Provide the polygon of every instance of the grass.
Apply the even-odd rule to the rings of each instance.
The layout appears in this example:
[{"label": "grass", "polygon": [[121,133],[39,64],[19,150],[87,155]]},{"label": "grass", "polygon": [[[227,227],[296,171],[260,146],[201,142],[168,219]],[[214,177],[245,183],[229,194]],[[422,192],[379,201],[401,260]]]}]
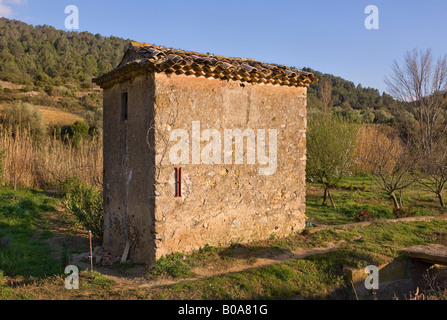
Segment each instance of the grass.
[{"label": "grass", "polygon": [[[358,211],[365,210],[376,219],[385,219],[396,218],[393,209],[393,203],[391,198],[373,184],[367,176],[345,177],[339,184],[339,187],[332,192],[336,205],[336,209],[328,206],[322,206],[322,189],[317,183],[308,183],[307,189],[306,206],[306,213],[313,225],[329,224],[330,225],[343,224],[355,222],[354,217]],[[415,184],[403,191],[403,204],[405,209],[409,209],[416,212],[415,216],[430,216],[440,214],[447,213],[447,209],[439,206],[435,195],[429,192],[419,185]]]},{"label": "grass", "polygon": [[68,125],[73,124],[76,120],[84,121],[86,120],[82,117],[76,114],[58,109],[56,108],[47,107],[43,106],[39,106],[39,107],[42,112],[43,118],[46,125]]},{"label": "grass", "polygon": [[51,258],[51,249],[43,240],[51,236],[51,232],[47,230],[42,233],[39,238],[34,238],[34,233],[36,224],[41,212],[50,211],[54,211],[55,200],[47,197],[42,191],[36,190],[21,190],[13,191],[5,189],[0,189],[0,223],[1,237],[9,239],[9,244],[0,250],[0,270],[6,275],[26,277],[51,275],[59,271],[58,263]]}]

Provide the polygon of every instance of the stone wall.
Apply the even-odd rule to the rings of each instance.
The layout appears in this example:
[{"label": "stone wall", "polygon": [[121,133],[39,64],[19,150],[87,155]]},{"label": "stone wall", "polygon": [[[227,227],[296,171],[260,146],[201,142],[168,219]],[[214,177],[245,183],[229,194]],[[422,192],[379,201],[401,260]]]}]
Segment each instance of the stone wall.
[{"label": "stone wall", "polygon": [[[156,147],[155,234],[156,258],[177,251],[187,252],[207,245],[226,245],[264,239],[274,236],[280,237],[303,229],[305,224],[305,172],[306,88],[241,83],[237,82],[177,75],[155,74],[156,90],[155,121],[158,129],[155,134]],[[217,128],[223,141],[224,129],[254,129],[277,130],[277,169],[274,175],[260,175],[258,168],[267,166],[258,164],[247,164],[247,142],[244,143],[244,164],[225,164],[223,160],[217,164],[193,164],[193,153],[190,149],[189,164],[172,165],[168,155],[169,151],[178,141],[165,142],[174,129],[184,129],[189,133],[189,139],[193,141],[192,126],[193,121],[200,121],[200,131]],[[182,167],[182,198],[175,198],[175,167]],[[209,143],[201,137],[201,150]],[[224,147],[222,147],[222,160],[224,156]]]},{"label": "stone wall", "polygon": [[[147,135],[148,125],[153,116],[155,91],[154,80],[154,73],[138,77],[133,80],[114,85],[113,87],[104,89],[104,211],[104,233],[103,246],[115,256],[121,256],[128,242],[131,246],[130,257],[135,260],[150,264],[154,261],[155,251],[153,232],[154,228],[154,153],[146,146],[151,137]],[[128,117],[126,121],[122,121],[121,110],[121,94],[126,91],[128,95]]]},{"label": "stone wall", "polygon": [[[130,244],[129,258],[135,261],[151,264],[161,256],[178,251],[188,252],[206,245],[226,245],[283,236],[303,229],[305,224],[305,172],[306,88],[242,83],[181,75],[168,76],[162,73],[149,73],[104,89],[104,192],[105,222],[104,247],[115,255],[122,255],[127,242]],[[244,164],[224,163],[225,150],[223,144],[226,129],[252,129],[258,136],[258,130],[265,129],[267,153],[269,149],[269,129],[277,129],[277,162],[276,173],[272,175],[261,175],[259,169],[268,166],[258,163],[247,163],[247,141],[244,142]],[[216,129],[222,137],[221,162],[216,164],[193,163],[193,150],[189,150],[189,164],[172,164],[169,152],[178,141],[169,141],[171,134],[174,130],[183,129],[189,134],[189,139],[193,140],[192,123],[200,122],[200,132],[209,129]],[[175,167],[182,167],[182,197],[175,198]],[[121,96],[126,90],[128,94],[128,121],[121,121]],[[202,150],[209,144],[202,135],[199,145]]]}]

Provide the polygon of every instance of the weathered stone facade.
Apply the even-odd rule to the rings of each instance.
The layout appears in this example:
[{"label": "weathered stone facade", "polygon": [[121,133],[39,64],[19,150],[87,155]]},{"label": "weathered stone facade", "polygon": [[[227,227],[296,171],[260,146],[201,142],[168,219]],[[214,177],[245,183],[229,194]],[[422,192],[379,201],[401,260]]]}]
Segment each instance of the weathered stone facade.
[{"label": "weathered stone facade", "polygon": [[[162,72],[149,68],[133,68],[124,75],[113,73],[97,80],[104,89],[104,194],[105,221],[104,247],[119,256],[124,250],[126,243],[130,243],[130,259],[151,264],[161,256],[178,251],[188,252],[206,245],[226,245],[266,239],[272,236],[284,236],[303,229],[305,224],[306,104],[306,84],[292,86],[241,80],[225,80],[200,76]],[[265,130],[266,156],[270,146],[269,135],[276,134],[276,165],[274,174],[262,175],[259,169],[268,165],[249,161],[249,142],[245,138],[243,163],[237,163],[234,153],[231,162],[225,161],[224,137],[227,129],[251,130],[256,136],[255,144],[259,144],[260,131]],[[177,140],[171,139],[171,133],[181,128],[188,133],[190,149],[188,163],[172,164],[170,153]],[[197,161],[197,146],[203,157],[207,156],[207,146],[216,136],[206,139],[207,128],[220,133],[221,154],[216,155],[222,160],[209,164]],[[181,167],[181,197],[176,197],[176,167]],[[193,123],[200,125],[198,142],[193,129]],[[127,110],[123,111],[123,99],[126,99]],[[216,157],[214,148],[211,154]],[[232,150],[236,151],[236,142]]]}]

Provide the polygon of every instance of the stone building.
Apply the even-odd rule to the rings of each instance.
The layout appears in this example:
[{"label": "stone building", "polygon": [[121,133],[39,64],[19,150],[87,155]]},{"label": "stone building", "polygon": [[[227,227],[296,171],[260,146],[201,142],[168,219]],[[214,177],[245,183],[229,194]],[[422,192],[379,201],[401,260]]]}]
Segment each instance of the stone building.
[{"label": "stone building", "polygon": [[252,59],[232,58],[192,52],[133,42],[117,68],[94,80],[104,91],[104,247],[116,255],[121,255],[127,246],[131,260],[151,264],[161,256],[175,252],[188,252],[206,245],[226,245],[283,236],[303,229],[305,224],[306,106],[308,85],[317,81],[313,74],[284,66],[263,63]]}]

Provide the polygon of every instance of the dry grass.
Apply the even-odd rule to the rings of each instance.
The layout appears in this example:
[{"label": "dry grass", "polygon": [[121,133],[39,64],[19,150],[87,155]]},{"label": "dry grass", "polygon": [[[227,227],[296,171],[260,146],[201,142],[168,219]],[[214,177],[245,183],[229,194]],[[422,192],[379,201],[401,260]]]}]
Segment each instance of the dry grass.
[{"label": "dry grass", "polygon": [[0,150],[4,150],[3,169],[4,167],[3,178],[6,183],[10,184],[15,188],[19,186],[24,187],[40,188],[57,183],[60,183],[71,177],[77,177],[82,181],[91,185],[102,187],[103,154],[102,156],[102,140],[98,138],[87,139],[81,144],[79,148],[75,148],[69,143],[65,143],[58,139],[46,137],[39,140],[34,140],[28,132],[21,132],[17,130],[0,127]]},{"label": "dry grass", "polygon": [[[397,136],[392,134],[392,128],[384,125],[364,125],[359,128],[357,139],[357,143],[353,157],[356,160],[353,165],[353,171],[356,173],[369,173],[373,172],[374,164],[380,162],[383,157],[383,150],[393,153],[389,159],[397,159],[399,154],[403,153],[403,147],[400,140],[398,141]],[[390,161],[387,165],[392,167],[395,164]]]},{"label": "dry grass", "polygon": [[39,107],[43,115],[44,123],[47,125],[64,125],[71,124],[78,120],[80,121],[84,121],[86,120],[82,117],[78,115],[68,112],[59,110],[55,108],[40,106]]},{"label": "dry grass", "polygon": [[[79,115],[69,112],[60,110],[60,109],[44,106],[35,106],[38,107],[42,114],[44,123],[46,125],[68,125],[73,123],[78,120],[85,121],[85,119]],[[3,110],[4,106],[0,102],[0,110]]]}]

